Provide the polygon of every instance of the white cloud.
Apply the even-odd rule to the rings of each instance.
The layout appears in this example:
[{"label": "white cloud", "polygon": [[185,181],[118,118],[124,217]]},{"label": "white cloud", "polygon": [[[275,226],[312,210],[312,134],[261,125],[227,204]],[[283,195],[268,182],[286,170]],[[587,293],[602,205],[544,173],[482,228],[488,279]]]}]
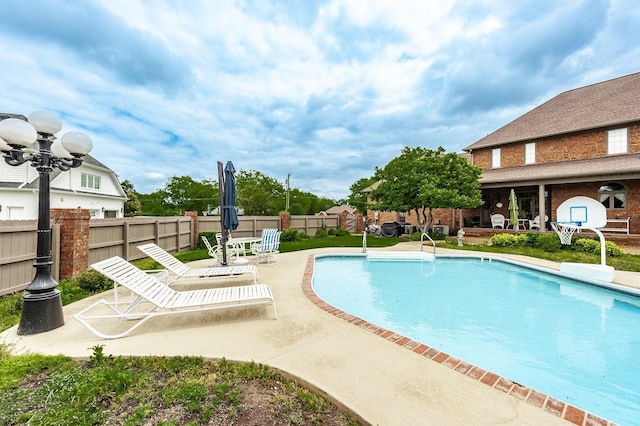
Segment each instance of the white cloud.
[{"label": "white cloud", "polygon": [[[48,109],[61,114],[64,130],[81,129],[94,138],[94,155],[145,194],[163,186],[171,176],[191,175],[194,179],[216,178],[214,162],[232,159],[238,170],[258,170],[282,182],[290,172],[293,186],[325,196],[345,197],[351,184],[399,154],[403,145],[461,149],[561,91],[640,71],[638,18],[640,6],[630,0],[559,3],[552,1],[497,2],[436,1],[332,0],[316,2],[205,1],[175,2],[159,0],[98,0],[62,6],[51,0],[8,1],[0,18],[3,112],[27,114],[34,109]],[[52,25],[42,29],[34,10],[52,15]]]}]

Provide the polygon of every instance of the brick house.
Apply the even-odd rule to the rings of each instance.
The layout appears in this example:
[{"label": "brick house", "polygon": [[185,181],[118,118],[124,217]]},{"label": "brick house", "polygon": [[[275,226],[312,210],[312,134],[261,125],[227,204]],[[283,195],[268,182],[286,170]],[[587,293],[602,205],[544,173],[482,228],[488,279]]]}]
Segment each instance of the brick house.
[{"label": "brick house", "polygon": [[[482,168],[481,187],[484,203],[481,207],[459,211],[440,209],[434,211],[434,225],[448,225],[452,231],[462,226],[466,228],[474,226],[491,228],[491,214],[501,213],[508,217],[508,195],[513,188],[518,198],[520,218],[532,219],[544,211],[550,222],[555,220],[557,207],[564,201],[574,196],[585,196],[601,201],[607,208],[607,219],[628,220],[630,234],[640,234],[640,72],[626,76],[568,91],[560,94],[465,148],[463,155],[473,164]],[[369,211],[368,218],[375,223],[395,221],[417,224],[414,213],[383,212]],[[608,227],[627,227],[618,223]],[[362,192],[371,192],[372,186]]]},{"label": "brick house", "polygon": [[484,205],[474,210],[463,212],[463,216],[480,216],[481,226],[490,227],[491,213],[501,213],[507,216],[508,195],[512,187],[516,192],[521,216],[531,219],[543,211],[553,221],[556,216],[556,209],[564,201],[574,196],[586,196],[600,201],[606,206],[608,219],[629,219],[630,233],[640,233],[640,101],[640,72],[561,93],[553,98],[464,149],[471,157],[471,163],[484,169],[481,181]]}]

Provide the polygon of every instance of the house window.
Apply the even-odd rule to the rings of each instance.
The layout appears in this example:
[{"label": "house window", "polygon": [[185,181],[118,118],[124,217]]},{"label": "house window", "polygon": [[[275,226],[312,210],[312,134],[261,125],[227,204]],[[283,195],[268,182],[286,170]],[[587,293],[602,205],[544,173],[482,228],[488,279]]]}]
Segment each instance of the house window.
[{"label": "house window", "polygon": [[492,168],[500,168],[501,166],[500,162],[501,160],[501,150],[500,148],[496,148],[492,150]]},{"label": "house window", "polygon": [[626,190],[624,186],[620,184],[616,183],[609,183],[604,185],[599,188],[598,197],[599,201],[608,209],[622,209],[626,208]]},{"label": "house window", "polygon": [[531,164],[535,163],[536,159],[536,146],[535,142],[533,143],[527,143],[525,146],[525,164]]},{"label": "house window", "polygon": [[627,128],[620,129],[609,130],[607,136],[608,143],[607,148],[608,154],[627,153]]},{"label": "house window", "polygon": [[85,173],[81,173],[81,187],[85,188],[96,189],[100,189],[100,176],[93,175]]}]

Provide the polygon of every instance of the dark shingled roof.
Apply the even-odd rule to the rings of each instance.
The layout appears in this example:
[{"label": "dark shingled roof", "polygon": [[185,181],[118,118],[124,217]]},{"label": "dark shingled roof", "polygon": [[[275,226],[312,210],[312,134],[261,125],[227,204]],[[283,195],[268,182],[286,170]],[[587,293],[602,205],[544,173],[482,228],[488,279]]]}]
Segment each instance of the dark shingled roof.
[{"label": "dark shingled roof", "polygon": [[512,143],[591,129],[613,126],[640,121],[640,72],[630,75],[568,91],[560,94],[464,149],[468,151]]},{"label": "dark shingled roof", "polygon": [[539,184],[543,182],[550,183],[557,183],[583,181],[597,181],[605,179],[640,179],[640,153],[633,154],[619,155],[597,158],[568,161],[556,163],[542,163],[519,167],[488,169],[484,171],[480,181],[484,188],[495,185],[502,186],[506,183],[525,185]]}]

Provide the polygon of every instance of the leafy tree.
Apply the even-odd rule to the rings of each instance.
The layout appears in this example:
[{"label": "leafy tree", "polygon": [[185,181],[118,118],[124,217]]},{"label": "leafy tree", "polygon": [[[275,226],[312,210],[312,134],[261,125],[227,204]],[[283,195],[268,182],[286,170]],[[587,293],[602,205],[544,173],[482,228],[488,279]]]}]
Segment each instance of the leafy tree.
[{"label": "leafy tree", "polygon": [[347,204],[357,209],[361,214],[366,214],[367,195],[361,191],[367,188],[378,180],[374,177],[370,177],[368,178],[362,178],[358,180],[350,186],[350,193],[346,201]]},{"label": "leafy tree", "polygon": [[149,194],[140,194],[139,198],[141,202],[141,214],[147,216],[170,216],[174,214],[173,207],[166,204],[165,201],[168,197],[167,193],[162,188]]},{"label": "leafy tree", "polygon": [[172,208],[175,214],[181,214],[187,211],[198,211],[196,212],[206,211],[209,205],[219,205],[219,195],[216,184],[209,180],[197,181],[188,176],[175,177],[170,178],[164,189],[166,193],[166,197],[164,201],[166,205]]},{"label": "leafy tree", "polygon": [[209,206],[212,208],[219,206],[218,183],[207,180],[197,181],[188,176],[175,177],[170,178],[165,187],[150,194],[140,194],[139,198],[141,202],[141,211],[143,215],[158,216],[165,216],[178,215],[182,214],[186,211],[206,211]]},{"label": "leafy tree", "polygon": [[479,179],[483,169],[470,164],[462,157],[454,153],[446,153],[442,146],[435,150],[431,150],[420,147],[404,147],[400,156],[391,160],[383,169],[376,169],[375,178],[381,184],[371,192],[371,198],[377,202],[372,207],[379,210],[400,211],[414,210],[419,218],[422,231],[426,232],[432,222],[433,208],[473,208],[482,204]]},{"label": "leafy tree", "polygon": [[292,215],[304,215],[305,213],[305,211],[301,204],[297,203],[294,203],[290,205],[289,209],[289,213]]},{"label": "leafy tree", "polygon": [[242,206],[246,215],[277,215],[285,209],[285,198],[286,192],[284,186],[276,180],[257,171],[246,171],[242,170],[236,174],[237,198],[237,205]]},{"label": "leafy tree", "polygon": [[142,207],[141,203],[136,192],[132,183],[128,180],[124,180],[121,185],[128,199],[124,202],[124,215],[127,217],[131,217],[140,214]]},{"label": "leafy tree", "polygon": [[327,209],[335,205],[335,201],[327,198],[321,197],[306,191],[295,188],[290,189],[290,202],[291,200],[290,208],[294,204],[299,204],[302,208],[304,212],[299,214],[314,214]]}]

